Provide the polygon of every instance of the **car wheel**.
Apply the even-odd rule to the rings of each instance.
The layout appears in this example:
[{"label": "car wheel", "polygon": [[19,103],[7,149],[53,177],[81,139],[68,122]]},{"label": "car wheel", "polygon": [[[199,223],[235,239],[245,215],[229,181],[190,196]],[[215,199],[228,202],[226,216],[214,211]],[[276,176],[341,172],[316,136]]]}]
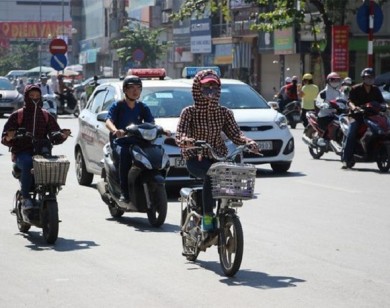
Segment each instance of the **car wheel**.
[{"label": "car wheel", "polygon": [[93,178],[93,174],[88,172],[86,168],[85,162],[81,151],[77,150],[75,157],[75,162],[76,174],[77,180],[79,184],[85,186],[89,186],[92,182]]},{"label": "car wheel", "polygon": [[284,173],[288,171],[291,165],[291,162],[283,162],[279,163],[271,163],[271,168],[272,168],[274,172],[280,173]]}]

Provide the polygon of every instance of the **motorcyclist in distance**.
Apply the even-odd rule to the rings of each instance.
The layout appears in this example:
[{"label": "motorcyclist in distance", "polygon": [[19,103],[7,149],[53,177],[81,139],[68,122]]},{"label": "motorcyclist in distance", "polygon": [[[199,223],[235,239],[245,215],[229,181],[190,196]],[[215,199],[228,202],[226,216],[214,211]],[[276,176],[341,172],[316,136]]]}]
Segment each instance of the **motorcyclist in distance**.
[{"label": "motorcyclist in distance", "polygon": [[285,105],[285,101],[287,101],[286,87],[290,84],[291,84],[292,80],[291,77],[286,77],[285,80],[285,84],[280,88],[279,92],[275,94],[275,96],[278,102],[279,106],[279,107],[280,112],[281,110],[284,106]]},{"label": "motorcyclist in distance", "polygon": [[[373,68],[364,68],[361,73],[362,83],[353,86],[349,94],[349,107],[352,112],[360,109],[359,107],[369,102],[376,102],[381,104],[384,103],[384,99],[380,90],[377,86],[374,85],[375,73]],[[363,124],[363,118],[356,117],[355,120],[350,122],[348,133],[346,140],[343,146],[342,160],[343,164],[342,168],[346,169],[350,168],[353,162],[353,152],[356,140],[356,137],[359,126]]]},{"label": "motorcyclist in distance", "polygon": [[[338,73],[332,72],[327,75],[326,82],[327,82],[325,88],[319,92],[315,103],[317,108],[319,108],[318,117],[318,123],[320,128],[325,131],[327,128],[330,122],[332,122],[334,118],[334,114],[335,110],[331,108],[329,103],[331,100],[335,100],[340,97],[342,97],[340,90],[341,78]],[[319,138],[316,143],[320,146],[325,146],[326,142],[323,138]]]}]

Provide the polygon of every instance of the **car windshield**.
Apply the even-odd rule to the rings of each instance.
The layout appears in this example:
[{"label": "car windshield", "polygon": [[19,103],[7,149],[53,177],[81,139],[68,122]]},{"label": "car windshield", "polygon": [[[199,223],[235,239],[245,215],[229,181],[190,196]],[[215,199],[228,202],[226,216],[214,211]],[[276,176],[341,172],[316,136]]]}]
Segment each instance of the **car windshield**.
[{"label": "car windshield", "polygon": [[155,118],[164,117],[162,118],[171,117],[179,118],[182,109],[193,104],[192,94],[190,88],[177,89],[163,88],[152,88],[144,87],[141,96],[141,101],[147,105],[150,109],[152,113]]},{"label": "car windshield", "polygon": [[222,84],[221,95],[220,101],[222,105],[230,109],[269,109],[268,105],[264,98],[260,95],[253,89],[247,85],[239,84]]},{"label": "car windshield", "polygon": [[10,82],[9,80],[5,79],[0,79],[0,90],[14,90],[14,88]]}]

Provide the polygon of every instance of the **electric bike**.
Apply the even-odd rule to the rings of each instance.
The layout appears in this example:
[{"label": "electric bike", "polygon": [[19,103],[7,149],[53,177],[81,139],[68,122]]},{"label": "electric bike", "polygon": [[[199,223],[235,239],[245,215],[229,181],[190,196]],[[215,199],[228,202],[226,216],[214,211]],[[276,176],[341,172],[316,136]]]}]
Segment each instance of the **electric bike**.
[{"label": "electric bike", "polygon": [[[14,200],[14,207],[11,213],[16,215],[17,225],[20,232],[26,233],[30,230],[31,226],[42,228],[43,237],[48,244],[54,244],[58,238],[59,224],[57,195],[65,184],[70,162],[64,155],[56,156],[51,156],[52,145],[49,140],[45,140],[38,146],[34,146],[35,149],[33,159],[33,183],[30,190],[30,195],[33,205],[32,209],[24,210],[25,214],[22,213],[22,194],[20,189],[16,192]],[[19,128],[16,133],[15,138],[25,138],[30,139],[35,145],[39,142],[33,139],[35,138],[23,128]],[[21,171],[14,163],[12,173],[15,178],[20,180],[21,175]]]},{"label": "electric bike", "polygon": [[217,200],[217,205],[214,224],[215,228],[214,232],[206,232],[201,230],[202,212],[202,187],[186,188],[180,189],[181,215],[180,233],[182,238],[183,254],[187,260],[192,261],[196,260],[200,251],[204,251],[213,245],[217,245],[221,267],[226,276],[234,276],[240,267],[243,255],[244,243],[243,232],[241,223],[236,210],[243,205],[243,200],[249,200],[254,198],[254,189],[256,177],[256,166],[249,164],[234,163],[237,157],[242,157],[242,152],[247,149],[247,145],[238,146],[228,157],[218,157],[210,145],[204,141],[196,141],[195,146],[200,154],[203,148],[208,148],[217,162],[212,165],[208,172],[212,179],[212,190],[213,198]]}]

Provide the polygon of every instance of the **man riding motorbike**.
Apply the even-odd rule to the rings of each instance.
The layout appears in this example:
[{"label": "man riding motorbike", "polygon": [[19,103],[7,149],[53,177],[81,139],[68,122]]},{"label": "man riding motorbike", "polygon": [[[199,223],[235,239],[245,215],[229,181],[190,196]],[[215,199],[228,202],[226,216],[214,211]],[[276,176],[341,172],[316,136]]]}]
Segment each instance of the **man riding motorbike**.
[{"label": "man riding motorbike", "polygon": [[[352,112],[359,109],[359,107],[369,102],[383,103],[384,99],[379,88],[374,85],[375,73],[373,68],[364,68],[361,73],[362,83],[353,86],[349,94],[349,107]],[[343,146],[342,160],[343,164],[342,168],[347,169],[351,167],[353,163],[353,153],[355,145],[356,140],[356,136],[359,128],[363,123],[363,118],[355,117],[355,120],[350,122],[348,133],[347,137]]]},{"label": "man riding motorbike", "polygon": [[121,189],[121,193],[119,201],[125,203],[129,203],[129,191],[128,174],[132,164],[131,156],[129,150],[130,144],[118,138],[125,136],[125,128],[131,124],[140,124],[144,122],[154,123],[154,118],[148,106],[142,102],[138,101],[142,91],[142,81],[138,76],[130,75],[123,80],[122,88],[125,95],[125,99],[112,104],[108,113],[106,121],[106,126],[110,132],[110,141],[114,154],[114,161],[117,165],[119,169],[119,176]]}]

